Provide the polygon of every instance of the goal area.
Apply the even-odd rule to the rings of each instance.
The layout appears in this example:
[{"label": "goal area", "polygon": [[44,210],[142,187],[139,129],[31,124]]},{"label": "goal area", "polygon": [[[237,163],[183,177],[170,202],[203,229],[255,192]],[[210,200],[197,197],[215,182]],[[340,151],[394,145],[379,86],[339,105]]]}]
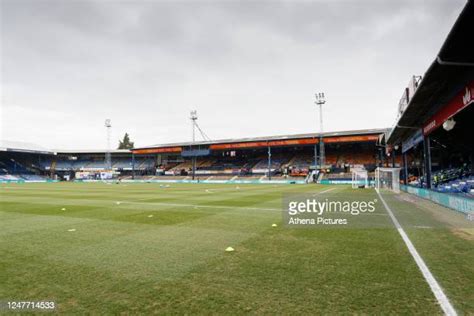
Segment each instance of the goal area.
[{"label": "goal area", "polygon": [[363,169],[358,169],[356,170],[352,170],[352,187],[353,189],[360,188],[366,188],[369,186],[368,179],[368,175],[367,170]]},{"label": "goal area", "polygon": [[398,193],[400,192],[400,168],[384,168],[378,167],[375,171],[375,188],[378,192],[381,189],[386,189]]}]

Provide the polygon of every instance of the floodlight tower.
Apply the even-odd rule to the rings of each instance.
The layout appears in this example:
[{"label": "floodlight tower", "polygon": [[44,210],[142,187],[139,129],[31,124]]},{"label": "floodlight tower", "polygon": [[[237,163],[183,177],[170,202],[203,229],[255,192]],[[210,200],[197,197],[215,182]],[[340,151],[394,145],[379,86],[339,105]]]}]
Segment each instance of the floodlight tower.
[{"label": "floodlight tower", "polygon": [[[196,110],[192,110],[190,113],[190,119],[192,122],[192,145],[194,145],[195,141],[195,136],[196,122],[198,118]],[[196,160],[196,157],[193,156],[192,159],[192,180],[195,180]]]},{"label": "floodlight tower", "polygon": [[319,141],[320,147],[320,152],[319,156],[320,168],[322,168],[325,163],[325,152],[323,138],[323,124],[322,109],[322,105],[326,103],[325,96],[323,92],[320,92],[315,94],[316,99],[315,104],[320,106],[319,107],[320,131],[320,137]]},{"label": "floodlight tower", "polygon": [[190,113],[190,119],[192,122],[192,141],[194,144],[195,140],[195,134],[196,122],[198,118],[196,110],[192,110]]},{"label": "floodlight tower", "polygon": [[107,170],[111,170],[112,169],[111,162],[111,151],[110,147],[111,131],[111,127],[112,127],[110,119],[106,119],[104,125],[106,127],[107,131],[107,148],[105,158],[105,166]]}]

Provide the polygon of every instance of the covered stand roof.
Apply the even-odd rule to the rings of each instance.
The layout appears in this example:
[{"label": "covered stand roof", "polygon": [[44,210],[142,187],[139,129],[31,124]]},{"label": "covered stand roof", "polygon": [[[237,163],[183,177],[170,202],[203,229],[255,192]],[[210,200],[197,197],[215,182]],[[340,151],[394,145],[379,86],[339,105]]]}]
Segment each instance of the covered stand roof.
[{"label": "covered stand roof", "polygon": [[54,152],[49,149],[43,147],[39,145],[32,143],[14,141],[0,140],[0,151],[21,152],[41,154],[47,154],[51,155],[55,154]]},{"label": "covered stand roof", "polygon": [[474,29],[474,2],[469,0],[450,32],[436,58],[427,71],[405,110],[391,132],[387,140],[388,144],[394,144],[401,143],[411,135],[416,128],[421,128],[423,124],[441,108],[445,106],[448,102],[468,84],[474,80],[474,42],[472,38],[472,33]]},{"label": "covered stand roof", "polygon": [[132,152],[128,149],[116,149],[112,150],[100,149],[93,149],[87,150],[89,149],[77,150],[59,150],[59,149],[55,151],[59,154],[106,154],[104,153],[109,152],[112,154],[128,154]]},{"label": "covered stand roof", "polygon": [[[161,149],[165,150],[170,148],[170,152],[175,152],[180,151],[182,147],[197,146],[208,146],[212,149],[226,149],[230,147],[233,147],[232,144],[255,144],[255,146],[250,146],[245,148],[264,146],[267,143],[272,142],[275,146],[279,145],[283,146],[288,145],[299,145],[291,140],[314,140],[313,143],[318,141],[321,134],[317,133],[307,133],[305,134],[284,135],[276,136],[270,136],[249,138],[227,139],[212,141],[185,142],[177,143],[160,144],[143,147],[139,147],[132,149],[136,153],[151,153],[154,149],[158,150]],[[364,130],[341,131],[322,133],[323,138],[335,140],[339,138],[342,142],[345,138],[349,141],[358,141],[377,140],[379,135],[388,131],[388,129],[368,129]]]}]

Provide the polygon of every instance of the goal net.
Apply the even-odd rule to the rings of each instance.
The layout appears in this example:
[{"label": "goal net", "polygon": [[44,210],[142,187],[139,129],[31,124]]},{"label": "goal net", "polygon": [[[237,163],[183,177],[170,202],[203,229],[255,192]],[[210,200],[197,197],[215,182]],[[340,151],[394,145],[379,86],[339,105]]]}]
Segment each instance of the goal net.
[{"label": "goal net", "polygon": [[381,189],[385,189],[390,190],[396,193],[400,193],[400,168],[380,168],[380,167],[375,170],[375,188],[377,191]]},{"label": "goal net", "polygon": [[364,169],[361,169],[357,170],[352,170],[352,187],[353,189],[358,188],[364,188],[368,187],[368,174],[366,170]]}]

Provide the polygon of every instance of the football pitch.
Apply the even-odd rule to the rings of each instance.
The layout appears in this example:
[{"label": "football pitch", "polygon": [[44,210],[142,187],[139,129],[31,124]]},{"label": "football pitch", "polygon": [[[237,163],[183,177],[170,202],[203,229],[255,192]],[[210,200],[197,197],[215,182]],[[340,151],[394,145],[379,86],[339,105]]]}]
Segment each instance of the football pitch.
[{"label": "football pitch", "polygon": [[[283,225],[284,195],[295,194],[355,200],[378,199],[374,189],[353,189],[349,186],[309,185],[182,184],[130,183],[113,184],[99,183],[30,183],[26,184],[0,184],[0,301],[55,301],[58,312],[88,314],[139,313],[188,314],[442,314],[440,306],[382,203],[377,203],[377,216],[366,216],[363,220],[383,222],[387,225],[354,228],[296,228]],[[399,195],[386,192],[382,195],[458,313],[474,315],[474,230],[462,215],[403,193]],[[232,247],[236,251],[226,252],[226,247]]]}]

